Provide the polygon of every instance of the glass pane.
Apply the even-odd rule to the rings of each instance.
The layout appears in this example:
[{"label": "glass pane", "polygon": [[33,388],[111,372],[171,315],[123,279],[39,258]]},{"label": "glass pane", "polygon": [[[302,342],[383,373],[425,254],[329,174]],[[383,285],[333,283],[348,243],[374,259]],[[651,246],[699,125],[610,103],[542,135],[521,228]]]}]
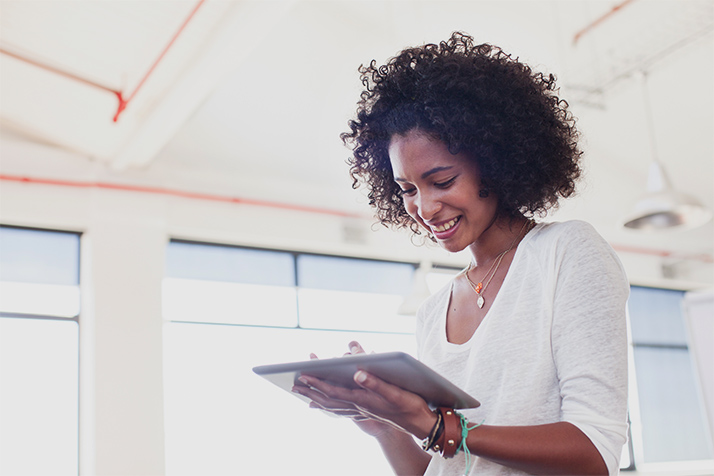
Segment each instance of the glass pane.
[{"label": "glass pane", "polygon": [[682,313],[681,305],[684,292],[678,291],[632,286],[628,305],[630,318],[633,343],[680,345],[687,345],[686,333]]},{"label": "glass pane", "polygon": [[297,327],[296,292],[295,287],[267,286],[226,282],[165,278],[163,284],[163,313],[165,320],[203,322],[268,326]]},{"label": "glass pane", "polygon": [[177,242],[171,241],[167,247],[166,272],[167,277],[191,279],[285,286],[295,286],[294,258],[290,253],[248,249],[225,246]]},{"label": "glass pane", "polygon": [[432,294],[438,291],[452,280],[459,272],[458,270],[451,271],[441,270],[439,271],[431,272],[427,274],[426,278],[427,284],[429,290]]},{"label": "glass pane", "polygon": [[79,286],[10,282],[0,281],[0,312],[61,317],[73,318],[79,315],[80,308],[80,291]]},{"label": "glass pane", "polygon": [[644,463],[706,459],[714,456],[708,444],[704,416],[702,412],[694,377],[692,364],[689,353],[686,349],[678,349],[635,347],[634,352],[644,453]]},{"label": "glass pane", "polygon": [[349,340],[358,339],[368,351],[402,350],[415,355],[414,336],[278,329],[171,323],[165,326],[164,354],[165,358],[166,474],[171,476],[209,474],[281,475],[330,476],[337,474],[346,476],[389,475],[393,474],[373,439],[365,435],[348,420],[328,416],[308,407],[306,403],[254,374],[251,370],[256,365],[308,359],[311,351],[324,358],[339,356],[346,352]]},{"label": "glass pane", "polygon": [[372,260],[305,255],[299,255],[298,260],[298,285],[303,288],[308,288],[343,291],[353,291],[369,293],[395,294],[404,296],[409,292],[415,267],[409,264],[374,261]]},{"label": "glass pane", "polygon": [[0,318],[0,425],[0,475],[78,475],[78,327],[76,322],[29,319]]},{"label": "glass pane", "polygon": [[77,285],[79,281],[79,234],[36,230],[0,226],[0,281],[7,281],[64,285]]},{"label": "glass pane", "polygon": [[397,310],[405,297],[399,295],[308,289],[301,288],[298,293],[300,322],[301,327],[309,328],[359,330],[377,332],[394,332],[415,333],[415,316],[398,315]]}]

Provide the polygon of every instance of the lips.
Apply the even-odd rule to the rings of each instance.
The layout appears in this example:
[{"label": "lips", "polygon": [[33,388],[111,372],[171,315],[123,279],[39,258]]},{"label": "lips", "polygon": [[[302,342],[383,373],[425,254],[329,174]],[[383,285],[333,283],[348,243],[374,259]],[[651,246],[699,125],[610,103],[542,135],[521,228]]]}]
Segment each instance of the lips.
[{"label": "lips", "polygon": [[460,216],[452,219],[444,223],[430,227],[434,235],[438,239],[444,239],[448,238],[454,234],[460,221],[461,217]]}]

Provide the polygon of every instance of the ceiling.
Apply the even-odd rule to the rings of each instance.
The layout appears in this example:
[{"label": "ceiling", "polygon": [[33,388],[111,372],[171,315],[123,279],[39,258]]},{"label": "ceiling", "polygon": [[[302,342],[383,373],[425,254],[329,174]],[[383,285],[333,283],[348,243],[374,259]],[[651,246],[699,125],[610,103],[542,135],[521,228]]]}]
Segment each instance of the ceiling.
[{"label": "ceiling", "polygon": [[[714,2],[707,0],[548,1],[288,0],[193,0],[187,1],[91,0],[0,1],[0,124],[3,140],[34,141],[73,153],[94,164],[94,179],[143,183],[250,198],[329,207],[350,212],[367,213],[363,198],[351,190],[344,160],[348,154],[338,138],[355,109],[360,89],[357,67],[374,59],[384,61],[404,47],[446,39],[454,29],[472,34],[478,42],[494,43],[540,70],[555,73],[582,131],[586,175],[579,196],[563,204],[555,219],[578,218],[590,221],[615,245],[710,263],[714,252],[714,223],[693,230],[655,234],[625,232],[618,223],[646,186],[648,164],[656,155],[675,186],[714,209]],[[3,174],[23,169],[20,157],[0,161]],[[73,170],[31,171],[38,178],[50,173],[71,179]]]}]

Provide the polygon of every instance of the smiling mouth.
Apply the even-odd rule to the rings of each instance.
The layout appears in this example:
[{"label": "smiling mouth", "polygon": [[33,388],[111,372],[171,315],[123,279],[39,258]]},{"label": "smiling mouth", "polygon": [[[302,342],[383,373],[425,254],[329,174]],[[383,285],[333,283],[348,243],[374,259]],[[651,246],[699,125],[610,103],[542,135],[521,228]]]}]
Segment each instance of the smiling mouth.
[{"label": "smiling mouth", "polygon": [[453,227],[460,221],[460,217],[457,217],[441,225],[432,227],[433,232],[442,233],[447,231]]}]

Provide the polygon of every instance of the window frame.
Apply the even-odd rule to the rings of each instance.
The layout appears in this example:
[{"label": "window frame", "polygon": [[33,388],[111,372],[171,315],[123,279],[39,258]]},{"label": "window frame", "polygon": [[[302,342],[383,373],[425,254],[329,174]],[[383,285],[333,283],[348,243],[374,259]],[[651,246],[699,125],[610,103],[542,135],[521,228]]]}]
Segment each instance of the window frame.
[{"label": "window frame", "polygon": [[77,338],[77,359],[76,363],[77,381],[76,393],[77,397],[76,408],[77,415],[76,428],[77,439],[76,444],[77,451],[75,456],[76,460],[77,475],[81,475],[82,448],[81,444],[83,436],[81,420],[82,420],[82,387],[83,383],[82,374],[82,364],[83,360],[82,349],[82,328],[81,323],[83,312],[82,288],[83,276],[83,250],[84,232],[75,230],[25,226],[0,223],[0,228],[31,231],[45,233],[58,233],[76,236],[77,242],[76,259],[76,274],[77,280],[76,285],[79,290],[80,300],[76,315],[69,317],[46,314],[11,312],[0,311],[0,319],[25,319],[39,321],[51,321],[74,322],[76,326]]},{"label": "window frame", "polygon": [[[634,355],[636,348],[649,349],[664,349],[684,351],[691,354],[691,351],[683,303],[688,290],[683,289],[630,283],[630,289],[635,288],[650,290],[682,293],[680,299],[680,316],[685,333],[686,343],[672,343],[668,344],[648,342],[635,342],[632,331],[632,323],[630,317],[630,300],[628,299],[627,311],[628,329],[628,366],[630,370],[629,375],[628,414],[628,439],[627,444],[630,456],[630,465],[625,468],[619,468],[623,471],[657,472],[670,471],[674,474],[685,474],[689,471],[709,470],[714,469],[714,457],[701,460],[687,460],[652,462],[644,462],[644,442],[641,434],[645,430],[640,413],[639,386],[637,380],[637,368]],[[637,447],[639,451],[635,451],[632,429],[633,425],[631,415],[634,411],[637,420],[635,425],[639,427]],[[691,367],[694,374],[695,384],[699,384],[693,363],[690,356]],[[705,426],[705,430],[707,433],[709,428]],[[714,434],[709,436],[714,439]]]},{"label": "window frame", "polygon": [[[215,246],[224,248],[283,253],[290,256],[293,264],[293,288],[297,290],[301,288],[299,281],[298,256],[311,256],[341,259],[350,259],[373,262],[410,265],[415,272],[421,264],[413,261],[405,261],[338,254],[275,248],[214,242],[176,238],[171,238],[167,244],[176,243],[205,246]],[[263,327],[279,329],[299,329],[332,331],[337,330],[332,328],[312,327],[302,327],[300,319],[300,308],[299,301],[296,305],[297,311],[297,326],[262,325],[258,324],[242,324],[217,322],[177,320],[166,318],[165,322],[173,322],[214,325],[221,325],[251,327]],[[380,334],[393,334],[396,332],[384,331],[372,331],[350,330],[350,332],[360,332]],[[445,269],[460,269],[437,265],[438,270]]]}]

